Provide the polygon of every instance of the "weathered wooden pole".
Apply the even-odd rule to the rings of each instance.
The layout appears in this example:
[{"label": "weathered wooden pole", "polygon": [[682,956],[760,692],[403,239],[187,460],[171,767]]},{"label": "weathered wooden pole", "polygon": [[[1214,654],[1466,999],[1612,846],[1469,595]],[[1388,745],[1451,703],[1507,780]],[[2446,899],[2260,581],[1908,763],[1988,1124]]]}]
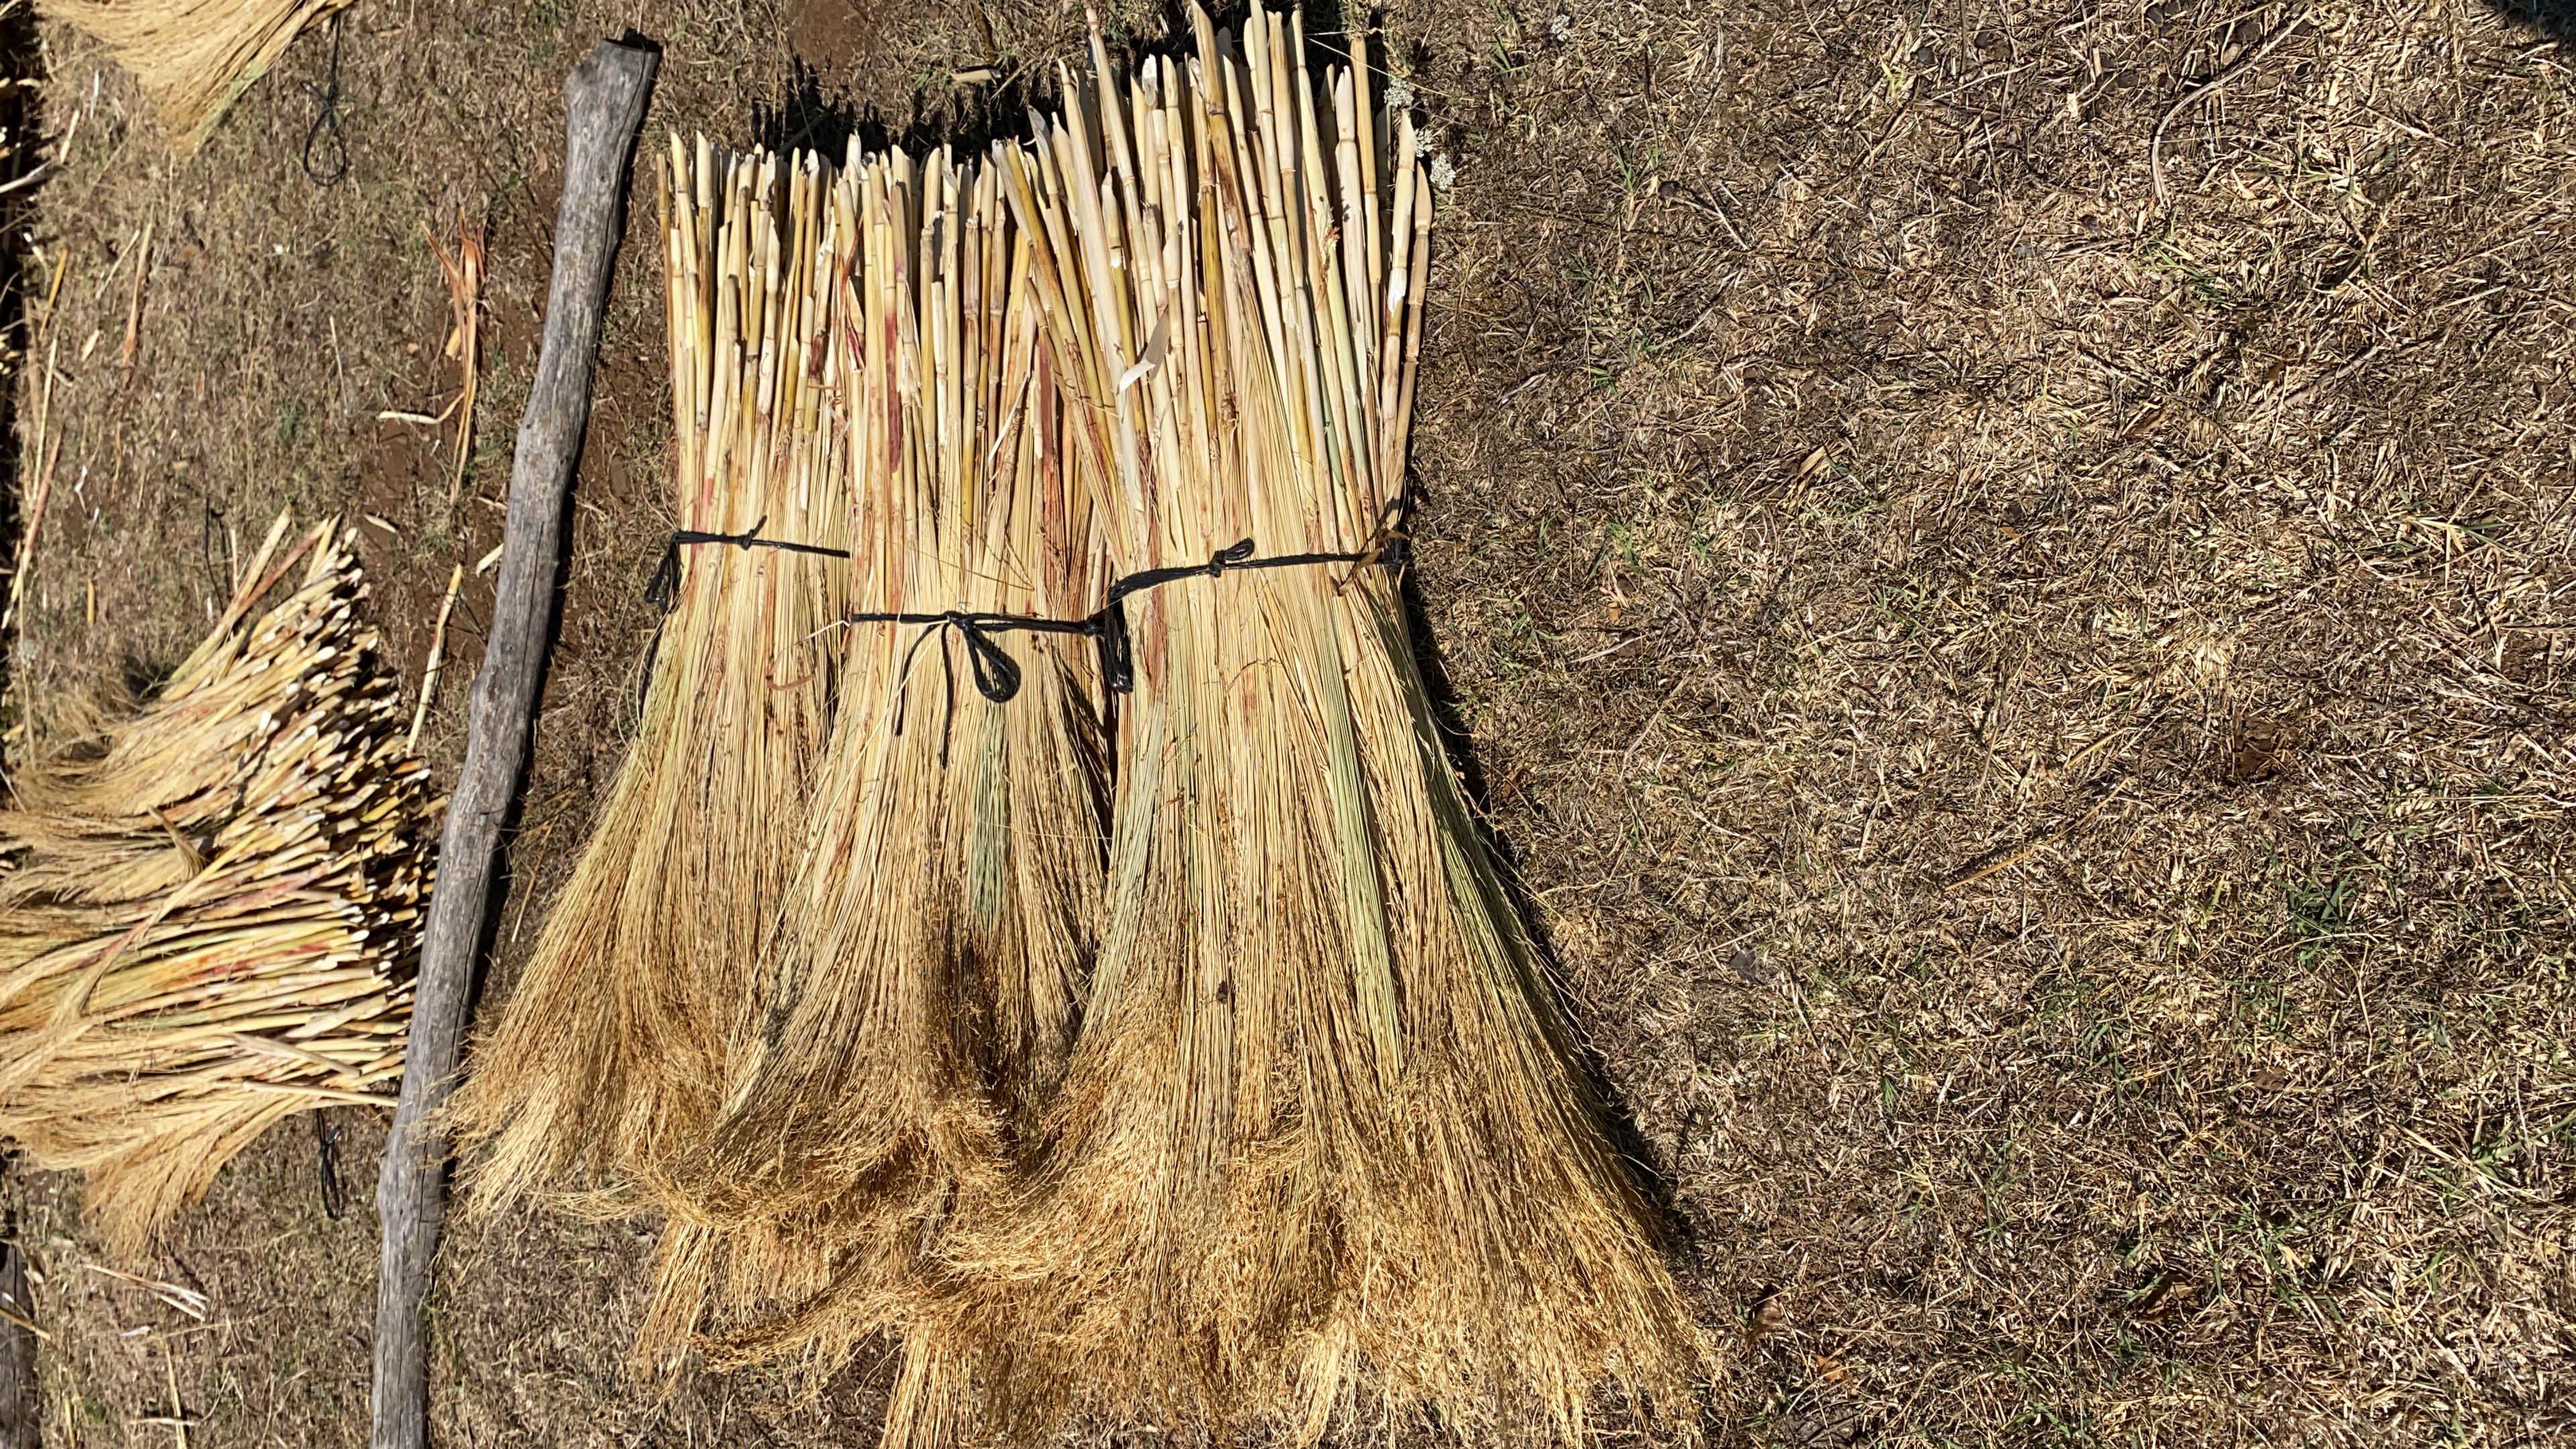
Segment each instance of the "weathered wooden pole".
[{"label": "weathered wooden pole", "polygon": [[377,1199],[383,1234],[374,1354],[371,1449],[426,1449],[428,1417],[423,1303],[445,1210],[444,1137],[429,1120],[453,1088],[476,963],[485,931],[502,826],[527,766],[562,557],[565,506],[589,413],[590,391],[613,263],[623,228],[628,166],[659,62],[656,51],[606,40],[575,68],[566,87],[568,143],[550,292],[535,383],[517,439],[492,621],[472,697],[467,749],[446,815],[415,992],[399,1101],[382,1162]]}]

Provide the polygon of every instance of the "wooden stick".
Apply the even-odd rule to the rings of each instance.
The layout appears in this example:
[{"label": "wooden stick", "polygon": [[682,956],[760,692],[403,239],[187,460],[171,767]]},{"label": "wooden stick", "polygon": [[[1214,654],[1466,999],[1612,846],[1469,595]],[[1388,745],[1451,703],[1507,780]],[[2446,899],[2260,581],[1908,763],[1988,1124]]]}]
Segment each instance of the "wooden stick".
[{"label": "wooden stick", "polygon": [[524,770],[553,618],[567,496],[588,417],[590,389],[615,252],[622,234],[628,163],[659,64],[656,51],[605,40],[575,69],[567,84],[567,153],[551,289],[536,380],[517,441],[492,622],[471,703],[467,751],[446,817],[417,982],[398,1107],[383,1158],[377,1197],[383,1235],[374,1359],[372,1449],[426,1449],[426,1348],[421,1307],[444,1214],[443,1137],[428,1121],[452,1089],[475,964],[486,929],[500,831]]},{"label": "wooden stick", "polygon": [[0,1241],[0,1449],[42,1449],[41,1421],[35,1363],[38,1337],[45,1336],[33,1321],[34,1308],[28,1292],[25,1257],[18,1241]]}]

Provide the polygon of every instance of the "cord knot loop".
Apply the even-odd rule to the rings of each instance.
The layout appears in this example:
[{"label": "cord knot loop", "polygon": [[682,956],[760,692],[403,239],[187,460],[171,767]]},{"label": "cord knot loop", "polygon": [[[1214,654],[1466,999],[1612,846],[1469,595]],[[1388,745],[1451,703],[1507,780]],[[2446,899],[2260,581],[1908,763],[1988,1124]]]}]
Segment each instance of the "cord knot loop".
[{"label": "cord knot loop", "polygon": [[789,540],[773,539],[761,536],[767,522],[765,515],[739,533],[688,529],[674,530],[646,590],[646,599],[666,614],[676,602],[681,578],[681,549],[688,546],[706,545],[738,547],[746,551],[756,547],[823,557],[849,558],[849,550]]},{"label": "cord knot loop", "polygon": [[1231,567],[1242,564],[1252,558],[1255,545],[1253,538],[1247,537],[1213,553],[1204,568],[1204,573],[1211,578],[1221,577]]}]

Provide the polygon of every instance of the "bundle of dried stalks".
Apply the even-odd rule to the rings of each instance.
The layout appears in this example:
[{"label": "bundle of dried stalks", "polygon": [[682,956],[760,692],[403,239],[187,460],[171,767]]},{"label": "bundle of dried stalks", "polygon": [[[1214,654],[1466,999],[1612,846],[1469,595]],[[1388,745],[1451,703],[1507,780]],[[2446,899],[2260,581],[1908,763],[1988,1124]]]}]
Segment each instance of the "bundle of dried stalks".
[{"label": "bundle of dried stalks", "polygon": [[[1132,600],[1138,686],[1119,738],[1106,933],[1086,1020],[1034,1181],[989,1202],[966,1201],[936,1256],[946,1275],[928,1308],[889,1293],[872,1305],[884,1321],[975,1351],[995,1410],[1026,1419],[1080,1398],[1114,1413],[1314,1438],[1357,1412],[1421,1412],[1456,1433],[1578,1436],[1604,1394],[1687,1433],[1708,1351],[1659,1255],[1651,1210],[1610,1143],[1543,974],[1448,766],[1388,571],[1308,566],[1184,581]],[[1360,36],[1349,68],[1310,73],[1299,19],[1255,11],[1240,42],[1195,13],[1195,55],[1149,61],[1121,88],[1095,35],[1095,78],[1027,148],[997,155],[1015,200],[1044,227],[1046,306],[1109,487],[1113,554],[1128,569],[1199,563],[1246,537],[1265,555],[1366,552],[1381,546],[1402,483],[1432,202],[1408,117],[1376,106]]]},{"label": "bundle of dried stalks", "polygon": [[[730,1340],[730,1358],[801,1355],[818,1371],[837,1363],[874,1324],[850,1332],[835,1303],[904,1279],[966,1182],[988,1197],[1061,1077],[1096,936],[1102,885],[1103,790],[1093,645],[1063,634],[1001,633],[873,616],[1028,615],[1064,619],[1087,613],[1105,586],[1087,476],[1067,471],[1057,362],[1032,297],[1037,240],[1014,224],[1001,169],[892,152],[851,158],[840,195],[860,241],[852,266],[849,443],[856,479],[853,604],[825,789],[760,982],[761,1022],[736,1070],[728,1115],[687,1177],[695,1229],[666,1243],[661,1304],[673,1327],[710,1307],[719,1323],[767,1322]],[[941,1379],[946,1356],[917,1343],[908,1386]]]},{"label": "bundle of dried stalks", "polygon": [[66,22],[102,40],[121,66],[133,73],[158,110],[175,149],[185,152],[198,148],[236,98],[265,73],[306,25],[347,5],[351,0],[39,0],[39,13]]},{"label": "bundle of dried stalks", "polygon": [[[214,630],[148,703],[20,771],[0,831],[0,1129],[45,1166],[86,1171],[93,1227],[116,1248],[135,1251],[229,1159],[278,1118],[335,1102],[382,1102],[373,1089],[399,1076],[409,1005],[408,969],[436,825],[425,769],[408,754],[396,688],[354,611],[366,593],[348,545],[327,525],[280,553],[288,524],[278,520]],[[285,601],[254,617],[253,610],[302,561],[302,577]]]},{"label": "bundle of dried stalks", "polygon": [[686,151],[674,137],[666,199],[669,340],[674,392],[676,508],[683,533],[735,538],[673,545],[665,617],[636,734],[575,870],[557,898],[522,978],[449,1109],[470,1152],[473,1201],[487,1210],[530,1194],[604,1213],[631,1210],[667,1158],[693,1150],[720,1109],[731,1036],[741,1024],[750,978],[799,856],[827,729],[849,566],[837,553],[741,546],[745,534],[839,550],[849,531],[848,469],[838,425],[842,380],[830,340],[852,232],[828,168],[813,161]]}]

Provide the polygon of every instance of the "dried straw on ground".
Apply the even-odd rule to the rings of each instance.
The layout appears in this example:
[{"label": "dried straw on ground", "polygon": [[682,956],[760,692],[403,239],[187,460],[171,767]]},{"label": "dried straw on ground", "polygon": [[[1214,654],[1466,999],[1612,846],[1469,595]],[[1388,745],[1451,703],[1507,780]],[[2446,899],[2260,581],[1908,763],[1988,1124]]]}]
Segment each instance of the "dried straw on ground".
[{"label": "dried straw on ground", "polygon": [[347,5],[350,0],[39,0],[39,13],[66,22],[102,40],[121,66],[134,74],[160,114],[174,148],[187,153],[199,147],[231,104],[274,63],[306,25]]},{"label": "dried straw on ground", "polygon": [[[1060,1078],[1097,935],[1104,827],[1094,645],[1063,633],[992,634],[1021,674],[1016,695],[999,703],[981,692],[972,641],[956,629],[879,620],[850,625],[828,780],[763,978],[763,1027],[737,1071],[730,1110],[694,1176],[702,1252],[665,1255],[664,1300],[676,1310],[712,1293],[715,1323],[757,1325],[730,1338],[729,1358],[799,1357],[819,1373],[840,1362],[874,1323],[847,1334],[836,1303],[904,1279],[959,1195],[990,1196]],[[1105,587],[1084,477],[1066,472],[1056,364],[1031,296],[1034,240],[1014,225],[1000,171],[938,154],[853,156],[844,201],[862,239],[854,269],[852,454],[857,471],[855,611],[936,616],[952,610],[1069,619],[1089,612]],[[898,1412],[950,1376],[940,1348],[916,1342]]]},{"label": "dried straw on ground", "polygon": [[[1393,584],[1380,567],[1313,566],[1183,580],[1132,601],[1140,679],[1119,740],[1107,932],[1079,1046],[1035,1183],[1021,1195],[966,1207],[944,1244],[945,1310],[929,1316],[889,1295],[878,1307],[950,1343],[976,1345],[993,1410],[1027,1420],[1072,1397],[1117,1414],[1313,1439],[1337,1422],[1420,1411],[1456,1433],[1577,1437],[1604,1396],[1686,1433],[1708,1352],[1658,1254],[1650,1210],[1605,1135],[1542,972],[1446,763]],[[1049,223],[1051,316],[1085,364],[1070,381],[1101,425],[1122,567],[1193,564],[1248,536],[1263,555],[1372,549],[1400,488],[1427,258],[1430,194],[1406,118],[1375,110],[1365,65],[1310,74],[1299,21],[1256,12],[1240,44],[1197,14],[1194,57],[1144,62],[1130,87],[1116,86],[1095,38],[1096,78],[1026,152],[1003,153],[1015,194]]]},{"label": "dried straw on ground", "polygon": [[[280,552],[287,522],[278,520],[214,630],[147,705],[21,770],[0,823],[0,1129],[45,1166],[86,1172],[91,1226],[118,1251],[135,1252],[238,1151],[281,1117],[338,1102],[374,1103],[400,1072],[419,901],[430,865],[436,814],[424,768],[407,753],[398,691],[355,612],[366,593],[346,542],[327,526]],[[304,564],[290,596],[255,617],[259,601]]]},{"label": "dried straw on ground", "polygon": [[[702,542],[675,549],[676,585],[653,656],[640,724],[581,857],[553,907],[530,960],[450,1107],[469,1156],[473,1202],[486,1211],[531,1195],[607,1213],[631,1210],[663,1160],[693,1150],[720,1109],[726,1065],[752,974],[803,843],[831,702],[849,565],[839,556]],[[850,230],[834,207],[830,170],[809,159],[719,156],[702,141],[692,156],[673,138],[666,228],[678,518],[682,530],[800,541],[837,550],[848,534],[849,496],[831,331]]]}]

